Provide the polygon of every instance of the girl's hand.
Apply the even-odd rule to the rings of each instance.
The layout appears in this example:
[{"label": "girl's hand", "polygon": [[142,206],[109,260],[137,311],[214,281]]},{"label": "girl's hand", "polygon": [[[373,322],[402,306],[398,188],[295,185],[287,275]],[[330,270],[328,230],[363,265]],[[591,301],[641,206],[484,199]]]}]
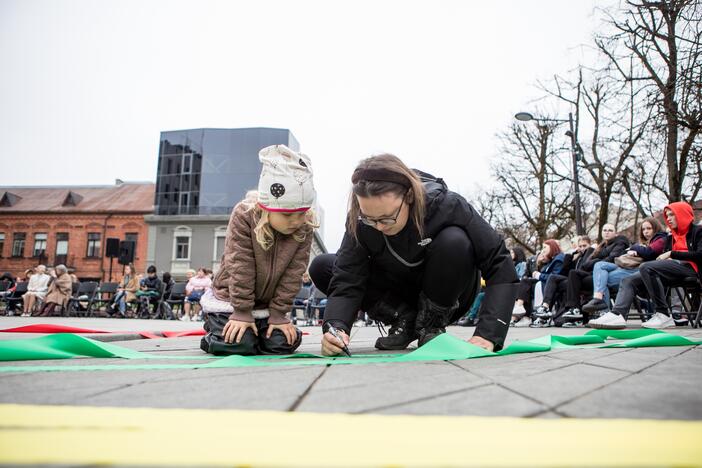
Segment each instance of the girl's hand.
[{"label": "girl's hand", "polygon": [[635,257],[638,256],[637,252],[634,250],[628,250],[626,253],[627,256],[631,256]]},{"label": "girl's hand", "polygon": [[254,322],[246,322],[233,320],[229,320],[225,325],[222,332],[225,342],[230,344],[236,341],[236,343],[240,343],[241,339],[248,328],[252,329],[255,335],[258,336],[258,332]]},{"label": "girl's hand", "polygon": [[668,251],[662,254],[657,257],[657,260],[665,260],[670,259],[671,255],[671,251]]},{"label": "girl's hand", "polygon": [[270,338],[273,330],[279,330],[285,335],[288,345],[292,346],[295,341],[297,337],[297,328],[291,323],[284,324],[276,324],[278,325],[270,324],[268,325],[268,329],[266,334],[266,338]]},{"label": "girl's hand", "polygon": [[[321,353],[325,356],[333,356],[341,354],[343,351],[342,345],[338,339],[334,337],[331,333],[328,332],[323,335],[321,344],[322,346]],[[342,330],[338,330],[339,333],[345,345],[348,346],[350,340],[348,335]]]},{"label": "girl's hand", "polygon": [[533,278],[538,280],[541,274],[540,272],[536,271],[534,272],[533,272],[532,276]]}]

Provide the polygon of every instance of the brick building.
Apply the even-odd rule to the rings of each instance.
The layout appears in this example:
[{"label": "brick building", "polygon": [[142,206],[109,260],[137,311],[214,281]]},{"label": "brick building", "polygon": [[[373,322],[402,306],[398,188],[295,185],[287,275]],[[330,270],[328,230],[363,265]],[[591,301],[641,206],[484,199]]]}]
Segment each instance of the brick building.
[{"label": "brick building", "polygon": [[[106,238],[136,241],[134,264],[138,271],[145,270],[148,230],[143,216],[153,213],[155,183],[126,183],[118,180],[114,186],[84,186],[0,187],[0,272],[8,271],[15,275],[21,274],[24,270],[40,263],[51,265],[63,264],[74,269],[79,279],[107,281],[110,267],[110,259],[105,257]],[[115,259],[113,267],[113,278],[121,276],[121,267]]]}]

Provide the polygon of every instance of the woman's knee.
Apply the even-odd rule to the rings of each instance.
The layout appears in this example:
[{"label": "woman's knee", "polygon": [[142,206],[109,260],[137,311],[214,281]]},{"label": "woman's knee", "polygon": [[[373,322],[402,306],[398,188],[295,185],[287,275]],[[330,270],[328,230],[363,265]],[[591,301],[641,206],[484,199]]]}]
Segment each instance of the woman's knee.
[{"label": "woman's knee", "polygon": [[336,254],[322,254],[315,257],[309,266],[308,270],[310,277],[316,288],[327,295],[329,283],[331,279],[333,271],[333,267],[336,260]]},{"label": "woman's knee", "polygon": [[463,229],[455,226],[449,226],[438,233],[432,241],[429,252],[435,254],[446,254],[450,256],[449,258],[462,258],[473,255],[473,248],[471,240]]}]

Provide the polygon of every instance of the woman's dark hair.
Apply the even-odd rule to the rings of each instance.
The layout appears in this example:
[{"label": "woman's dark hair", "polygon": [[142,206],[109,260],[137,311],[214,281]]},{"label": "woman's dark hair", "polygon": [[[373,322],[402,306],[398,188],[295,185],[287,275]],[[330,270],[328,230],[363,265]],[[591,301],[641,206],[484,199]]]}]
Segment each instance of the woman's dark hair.
[{"label": "woman's dark hair", "polygon": [[157,270],[155,266],[154,265],[150,265],[147,269],[147,273],[156,273]]},{"label": "woman's dark hair", "polygon": [[347,230],[357,239],[358,218],[360,214],[360,208],[357,197],[375,197],[390,193],[394,194],[399,197],[404,196],[404,200],[410,210],[410,216],[419,234],[420,238],[424,236],[425,198],[425,189],[418,175],[404,164],[398,157],[391,154],[382,154],[367,158],[361,161],[354,171],[352,178],[353,185],[349,201],[349,211],[347,219]]},{"label": "woman's dark hair", "polygon": [[164,272],[162,276],[162,281],[167,284],[171,281],[171,276],[170,272]]},{"label": "woman's dark hair", "polygon": [[520,264],[518,263],[526,262],[526,255],[524,250],[520,247],[513,247],[510,251],[514,254],[514,258],[513,260],[515,265]]},{"label": "woman's dark hair", "polygon": [[663,231],[662,226],[658,220],[653,217],[647,217],[640,223],[639,228],[639,238],[640,244],[644,245],[648,245],[650,241],[645,238],[643,234],[643,224],[647,222],[651,224],[653,231],[653,235],[659,232]]}]

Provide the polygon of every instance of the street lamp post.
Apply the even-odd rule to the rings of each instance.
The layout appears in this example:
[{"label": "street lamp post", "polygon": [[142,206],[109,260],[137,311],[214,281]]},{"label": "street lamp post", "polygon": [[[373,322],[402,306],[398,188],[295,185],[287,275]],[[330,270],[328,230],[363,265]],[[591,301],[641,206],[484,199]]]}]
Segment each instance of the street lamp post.
[{"label": "street lamp post", "polygon": [[565,134],[570,137],[571,143],[572,166],[574,186],[574,204],[576,231],[577,236],[585,234],[582,220],[580,194],[580,188],[577,163],[579,159],[578,153],[580,148],[575,135],[572,113],[569,113],[569,120],[559,119],[550,119],[536,118],[531,114],[527,112],[520,112],[515,115],[516,119],[524,122],[533,120],[539,122],[558,122],[560,123],[569,122],[569,130]]}]

